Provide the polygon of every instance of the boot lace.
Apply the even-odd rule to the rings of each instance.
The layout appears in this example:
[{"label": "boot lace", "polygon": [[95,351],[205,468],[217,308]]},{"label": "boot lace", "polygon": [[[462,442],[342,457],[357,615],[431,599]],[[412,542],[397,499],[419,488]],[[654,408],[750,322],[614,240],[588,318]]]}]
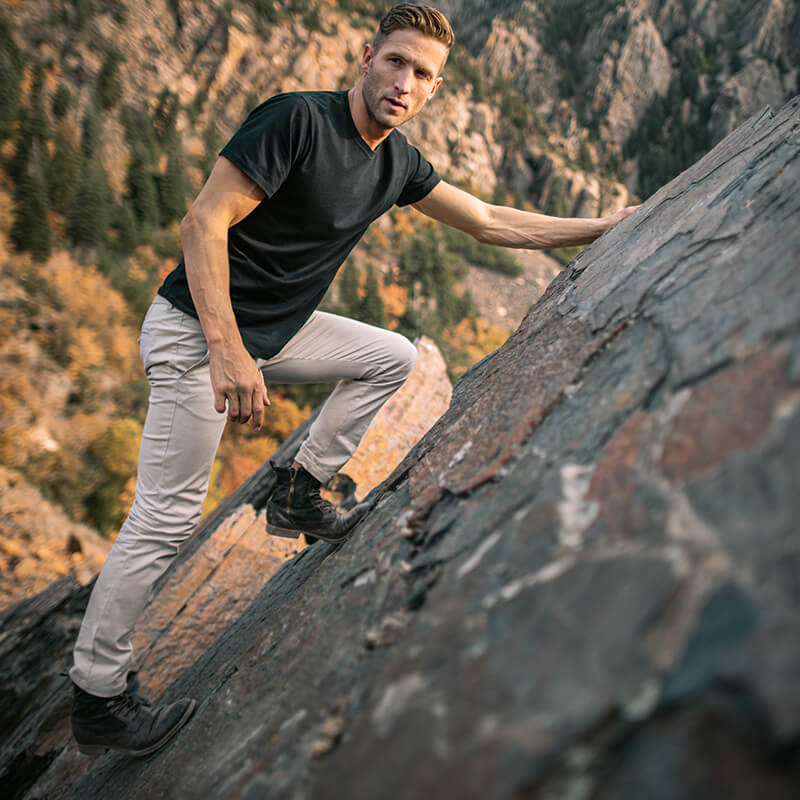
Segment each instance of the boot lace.
[{"label": "boot lace", "polygon": [[132,694],[126,691],[121,694],[109,699],[108,706],[110,711],[123,717],[133,717],[137,715],[142,705],[150,705],[147,701],[134,694]]},{"label": "boot lace", "polygon": [[335,506],[329,501],[321,496],[320,491],[320,487],[315,487],[309,491],[307,496],[309,503],[321,511],[327,514],[336,514],[338,513]]}]

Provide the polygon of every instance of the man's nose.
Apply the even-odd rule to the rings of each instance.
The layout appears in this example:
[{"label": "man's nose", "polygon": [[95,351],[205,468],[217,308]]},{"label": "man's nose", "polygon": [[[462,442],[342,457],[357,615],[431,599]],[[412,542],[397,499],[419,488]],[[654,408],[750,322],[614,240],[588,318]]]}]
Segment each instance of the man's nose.
[{"label": "man's nose", "polygon": [[397,72],[395,76],[395,90],[399,93],[404,94],[410,92],[413,74],[411,68],[405,68]]}]

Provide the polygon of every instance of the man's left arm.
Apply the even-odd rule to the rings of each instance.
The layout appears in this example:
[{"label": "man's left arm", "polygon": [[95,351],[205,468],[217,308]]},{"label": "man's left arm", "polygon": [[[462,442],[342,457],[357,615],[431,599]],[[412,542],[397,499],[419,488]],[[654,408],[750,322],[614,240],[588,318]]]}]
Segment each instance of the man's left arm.
[{"label": "man's left arm", "polygon": [[627,207],[609,216],[598,218],[559,218],[486,203],[478,198],[441,180],[422,200],[413,204],[414,208],[426,215],[443,223],[468,233],[481,242],[505,247],[525,249],[545,249],[589,244],[614,225],[634,212],[639,206]]}]

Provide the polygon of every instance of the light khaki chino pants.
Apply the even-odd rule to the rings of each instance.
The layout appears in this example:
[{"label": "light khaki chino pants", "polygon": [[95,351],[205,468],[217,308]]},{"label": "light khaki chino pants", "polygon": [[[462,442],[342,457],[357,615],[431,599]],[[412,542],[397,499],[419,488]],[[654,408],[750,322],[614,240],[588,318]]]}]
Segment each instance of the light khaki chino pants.
[{"label": "light khaki chino pants", "polygon": [[[151,390],[141,445],[135,499],[94,587],[75,647],[70,679],[87,692],[106,697],[125,691],[127,672],[133,668],[132,631],[156,580],[164,572],[199,521],[214,458],[227,418],[215,410],[206,343],[199,321],[174,307],[158,294],[147,313],[141,330],[140,351]],[[404,382],[416,361],[416,348],[402,335],[318,310],[275,357],[257,361],[267,384],[339,381],[313,424],[296,458],[320,481],[325,482],[351,457],[375,413]]]}]

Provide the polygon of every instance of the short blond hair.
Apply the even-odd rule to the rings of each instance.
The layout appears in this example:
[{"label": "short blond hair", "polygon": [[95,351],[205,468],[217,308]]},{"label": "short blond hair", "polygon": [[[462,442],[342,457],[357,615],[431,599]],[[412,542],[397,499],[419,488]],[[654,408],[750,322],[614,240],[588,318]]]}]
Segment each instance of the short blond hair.
[{"label": "short blond hair", "polygon": [[403,29],[414,29],[441,42],[449,49],[453,46],[455,39],[454,33],[448,20],[442,12],[433,7],[411,3],[402,3],[390,9],[379,23],[379,29],[372,46],[376,52],[383,41],[393,31]]}]

